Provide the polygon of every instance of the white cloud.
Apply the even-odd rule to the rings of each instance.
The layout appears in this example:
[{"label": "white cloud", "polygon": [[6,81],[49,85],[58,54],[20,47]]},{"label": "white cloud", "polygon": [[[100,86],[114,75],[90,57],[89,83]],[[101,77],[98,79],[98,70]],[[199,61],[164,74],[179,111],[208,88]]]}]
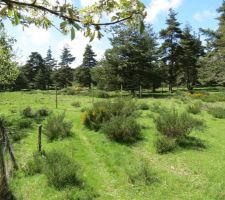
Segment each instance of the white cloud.
[{"label": "white cloud", "polygon": [[146,21],[149,22],[153,22],[160,13],[163,12],[167,11],[171,8],[175,9],[176,8],[177,8],[182,4],[183,0],[152,0],[150,4],[147,8],[147,12],[148,14],[146,18]]},{"label": "white cloud", "polygon": [[25,28],[24,31],[24,33],[21,39],[25,43],[29,42],[30,43],[34,44],[35,45],[42,45],[48,43],[51,37],[50,31],[45,29],[39,28],[34,25],[30,25],[32,26],[29,26],[29,28]]},{"label": "white cloud", "polygon": [[[67,45],[70,47],[72,55],[74,55],[76,58],[75,62],[74,62],[72,67],[76,67],[82,64],[83,56],[86,45],[89,44],[89,39],[83,36],[84,35],[80,32],[77,32],[77,34],[75,40],[71,41],[70,39],[66,39],[62,41],[61,41],[57,44],[57,48],[56,51],[60,53],[65,45]],[[95,52],[97,56],[96,59],[100,60],[103,56],[105,51],[105,49],[101,47],[106,46],[103,44],[104,42],[97,39],[96,39],[91,43],[94,52]]]},{"label": "white cloud", "polygon": [[205,11],[198,12],[194,14],[194,18],[195,20],[200,22],[205,20],[206,19],[211,18],[215,18],[217,14],[216,12],[208,10],[203,10]]}]

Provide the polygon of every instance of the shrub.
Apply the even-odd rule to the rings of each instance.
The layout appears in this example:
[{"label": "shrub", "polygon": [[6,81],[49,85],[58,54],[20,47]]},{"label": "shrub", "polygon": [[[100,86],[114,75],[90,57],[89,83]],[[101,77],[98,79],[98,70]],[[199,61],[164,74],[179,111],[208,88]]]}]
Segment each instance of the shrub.
[{"label": "shrub", "polygon": [[24,120],[23,118],[16,121],[16,128],[23,129],[30,128],[32,125],[32,120],[28,119],[25,118]]},{"label": "shrub", "polygon": [[34,114],[32,108],[28,106],[29,107],[24,108],[21,113],[22,115],[23,116],[27,118],[33,118],[34,116]]},{"label": "shrub", "polygon": [[157,130],[163,135],[169,137],[173,137],[175,138],[185,136],[189,134],[193,129],[197,129],[203,126],[203,122],[201,120],[194,118],[189,114],[185,112],[183,113],[179,113],[174,109],[172,110],[166,109],[163,111],[161,111],[160,116],[158,116],[155,120]]},{"label": "shrub", "polygon": [[109,98],[110,96],[107,92],[103,91],[96,91],[94,96],[98,98]]},{"label": "shrub", "polygon": [[99,130],[104,123],[110,121],[111,118],[115,116],[122,116],[126,117],[133,116],[135,115],[136,107],[135,103],[132,100],[117,99],[113,101],[108,101],[98,102],[94,104],[92,108],[88,110],[83,114],[83,118],[82,121],[85,126],[91,129],[95,130]]},{"label": "shrub", "polygon": [[35,115],[38,117],[46,117],[50,114],[49,113],[48,109],[44,108],[40,108],[42,109],[37,110]]},{"label": "shrub", "polygon": [[26,175],[32,175],[30,176],[40,173],[42,173],[44,168],[45,163],[44,163],[45,161],[41,154],[37,152],[33,154],[33,157],[31,161],[30,159],[26,165],[25,170]]},{"label": "shrub", "polygon": [[149,110],[149,105],[146,103],[142,103],[139,105],[139,109],[144,110]]},{"label": "shrub", "polygon": [[118,142],[125,143],[132,143],[136,141],[141,138],[141,131],[140,124],[139,126],[133,117],[115,116],[109,121],[103,125],[102,130],[109,138]]},{"label": "shrub", "polygon": [[46,134],[50,141],[58,139],[62,139],[71,135],[72,123],[68,121],[65,121],[65,113],[57,115],[55,115],[51,116],[47,121],[46,128]]},{"label": "shrub", "polygon": [[68,87],[66,88],[65,88],[59,91],[59,94],[70,95],[75,95],[79,93],[79,91],[74,87]]},{"label": "shrub", "polygon": [[209,107],[208,113],[212,115],[213,117],[221,119],[225,118],[225,108],[219,107],[211,107],[210,109]]},{"label": "shrub", "polygon": [[196,114],[200,113],[202,108],[202,103],[200,102],[195,102],[195,103],[188,105],[187,110],[189,113]]},{"label": "shrub", "polygon": [[81,105],[81,103],[77,101],[73,102],[71,105],[74,107],[80,107]]},{"label": "shrub", "polygon": [[47,178],[49,184],[54,186],[55,188],[60,190],[61,189],[71,186],[75,186],[80,187],[82,186],[82,181],[79,175],[80,170],[79,166],[63,153],[61,153],[55,150],[52,151],[46,154],[46,163],[45,174]]},{"label": "shrub", "polygon": [[140,162],[136,162],[134,165],[130,165],[128,169],[127,170],[128,175],[128,179],[131,184],[135,185],[139,184],[150,185],[158,181],[158,179],[153,171],[150,167],[148,163],[145,161],[138,161]]},{"label": "shrub", "polygon": [[167,153],[173,151],[176,147],[177,146],[176,141],[175,139],[167,137],[158,137],[155,143],[155,145],[157,153],[162,154]]}]

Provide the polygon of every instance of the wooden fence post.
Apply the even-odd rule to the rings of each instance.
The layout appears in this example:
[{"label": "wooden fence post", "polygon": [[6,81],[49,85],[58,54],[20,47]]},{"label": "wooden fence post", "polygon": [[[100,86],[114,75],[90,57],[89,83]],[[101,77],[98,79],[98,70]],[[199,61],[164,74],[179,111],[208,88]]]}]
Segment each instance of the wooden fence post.
[{"label": "wooden fence post", "polygon": [[140,84],[139,93],[139,97],[142,98],[142,86]]},{"label": "wooden fence post", "polygon": [[7,132],[5,136],[6,137],[7,145],[7,146],[9,153],[13,166],[13,168],[17,170],[18,169],[18,165],[17,165],[13,150],[13,148],[12,148]]},{"label": "wooden fence post", "polygon": [[40,152],[41,154],[42,150],[42,125],[39,125],[38,130],[38,152]]},{"label": "wooden fence post", "polygon": [[4,155],[6,147],[5,129],[2,125],[0,128],[0,134],[1,132],[0,137],[0,181],[1,187],[3,187],[7,188],[8,184],[7,183],[6,168],[5,164]]},{"label": "wooden fence post", "polygon": [[120,91],[120,95],[122,99],[123,87],[122,83],[121,82]]},{"label": "wooden fence post", "polygon": [[93,87],[93,83],[91,83],[91,87],[92,99],[92,103],[94,103],[94,94]]},{"label": "wooden fence post", "polygon": [[55,95],[56,106],[56,110],[58,107],[58,89],[56,85],[55,89],[55,93],[56,97]]}]

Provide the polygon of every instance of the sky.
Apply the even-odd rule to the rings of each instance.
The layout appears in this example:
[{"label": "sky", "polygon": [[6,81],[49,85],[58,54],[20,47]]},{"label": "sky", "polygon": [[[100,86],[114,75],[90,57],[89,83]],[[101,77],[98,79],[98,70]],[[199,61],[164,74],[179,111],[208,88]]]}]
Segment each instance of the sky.
[{"label": "sky", "polygon": [[[8,21],[6,24],[6,29],[9,35],[13,36],[17,41],[15,48],[19,63],[24,64],[31,52],[38,51],[44,58],[49,47],[51,48],[54,57],[59,60],[62,49],[67,44],[71,49],[72,54],[77,58],[71,67],[75,68],[81,64],[84,51],[86,45],[89,44],[89,39],[84,37],[82,32],[77,32],[75,40],[71,41],[70,39],[70,35],[64,35],[52,27],[50,30],[39,29],[33,25],[23,31],[20,25],[13,27]],[[216,18],[219,14],[215,10],[222,5],[223,0],[142,0],[146,7],[148,15],[146,18],[146,23],[151,23],[155,32],[158,33],[162,29],[166,27],[165,23],[168,13],[169,8],[173,8],[178,14],[177,19],[183,25],[188,24],[192,26],[193,30],[197,32],[199,28],[210,28],[216,31],[218,24]],[[106,34],[101,40],[95,39],[91,44],[95,53],[97,54],[97,59],[101,59],[103,56],[106,49],[110,48],[110,43],[108,39],[109,35]],[[85,7],[98,0],[79,0],[79,6]]]}]

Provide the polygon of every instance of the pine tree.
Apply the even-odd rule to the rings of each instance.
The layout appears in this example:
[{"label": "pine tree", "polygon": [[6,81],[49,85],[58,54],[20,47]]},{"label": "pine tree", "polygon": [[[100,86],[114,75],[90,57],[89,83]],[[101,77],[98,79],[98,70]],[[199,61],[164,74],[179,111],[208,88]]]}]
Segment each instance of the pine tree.
[{"label": "pine tree", "polygon": [[194,84],[197,82],[198,76],[198,61],[199,57],[203,55],[204,52],[200,39],[191,33],[191,27],[187,25],[184,29],[180,43],[181,45],[181,52],[182,56],[180,60],[181,64],[181,76],[183,80],[186,84],[188,90],[192,92]]},{"label": "pine tree", "polygon": [[180,28],[180,24],[177,20],[176,17],[177,13],[173,12],[175,11],[171,9],[169,11],[169,16],[167,20],[166,19],[167,28],[163,30],[161,30],[160,35],[161,39],[165,39],[161,47],[162,54],[162,58],[164,62],[168,68],[168,77],[169,87],[169,91],[172,92],[172,88],[178,74],[177,73],[179,68],[180,50],[180,41],[182,33],[181,29]]},{"label": "pine tree", "polygon": [[62,49],[62,53],[60,57],[61,58],[61,62],[59,63],[60,67],[68,67],[69,69],[70,65],[71,64],[75,61],[75,57],[73,56],[72,55],[70,50],[68,46],[64,46],[63,51]]},{"label": "pine tree", "polygon": [[53,70],[56,69],[57,65],[57,61],[53,58],[51,49],[49,48],[47,52],[46,58],[44,59],[47,72],[46,70],[46,78],[48,89],[53,82],[51,77],[52,77]]},{"label": "pine tree", "polygon": [[70,66],[70,64],[71,64],[75,61],[75,57],[73,57],[70,51],[69,47],[65,46],[63,49],[62,54],[60,58],[61,58],[61,62],[59,64],[60,68],[55,71],[53,75],[53,80],[57,86],[62,87],[66,87],[72,84],[73,78],[73,70]]},{"label": "pine tree", "polygon": [[92,49],[92,46],[91,45],[87,45],[85,49],[85,52],[83,56],[83,61],[82,66],[89,68],[93,68],[92,67],[96,66],[97,62],[95,58],[96,56],[96,55]]},{"label": "pine tree", "polygon": [[225,86],[225,34],[225,2],[224,0],[221,6],[218,10],[217,10],[220,15],[218,18],[219,22],[219,27],[217,31],[215,31],[209,30],[204,32],[209,36],[206,40],[207,41],[213,38],[212,42],[210,43],[210,47],[211,47],[206,56],[200,59],[200,63],[201,67],[199,70],[200,80],[203,84],[210,85],[221,85]]},{"label": "pine tree", "polygon": [[85,51],[83,57],[83,62],[81,66],[76,69],[75,70],[75,78],[76,82],[80,83],[81,85],[90,87],[92,82],[91,74],[91,70],[97,63],[96,58],[95,60],[96,55],[92,49],[91,45],[87,45],[85,49]]},{"label": "pine tree", "polygon": [[32,52],[27,62],[23,68],[22,69],[28,81],[31,88],[40,89],[46,89],[47,87],[47,82],[46,73],[47,71],[44,60],[41,55],[37,52]]},{"label": "pine tree", "polygon": [[100,68],[103,68],[104,72],[108,74],[104,75],[101,72],[101,77],[98,77],[98,67],[92,71],[93,76],[96,82],[102,85],[103,77],[107,77],[104,79],[105,85],[112,87],[108,89],[120,88],[122,83],[124,90],[130,90],[134,94],[135,90],[139,90],[139,87],[148,88],[151,86],[157,87],[158,84],[160,84],[160,80],[156,71],[157,66],[156,62],[157,58],[156,48],[157,44],[155,35],[151,27],[147,25],[145,31],[142,35],[139,30],[134,27],[128,27],[123,25],[121,26],[115,26],[113,29],[113,38],[111,38],[111,42],[112,48],[105,52],[105,61],[100,63]]}]

